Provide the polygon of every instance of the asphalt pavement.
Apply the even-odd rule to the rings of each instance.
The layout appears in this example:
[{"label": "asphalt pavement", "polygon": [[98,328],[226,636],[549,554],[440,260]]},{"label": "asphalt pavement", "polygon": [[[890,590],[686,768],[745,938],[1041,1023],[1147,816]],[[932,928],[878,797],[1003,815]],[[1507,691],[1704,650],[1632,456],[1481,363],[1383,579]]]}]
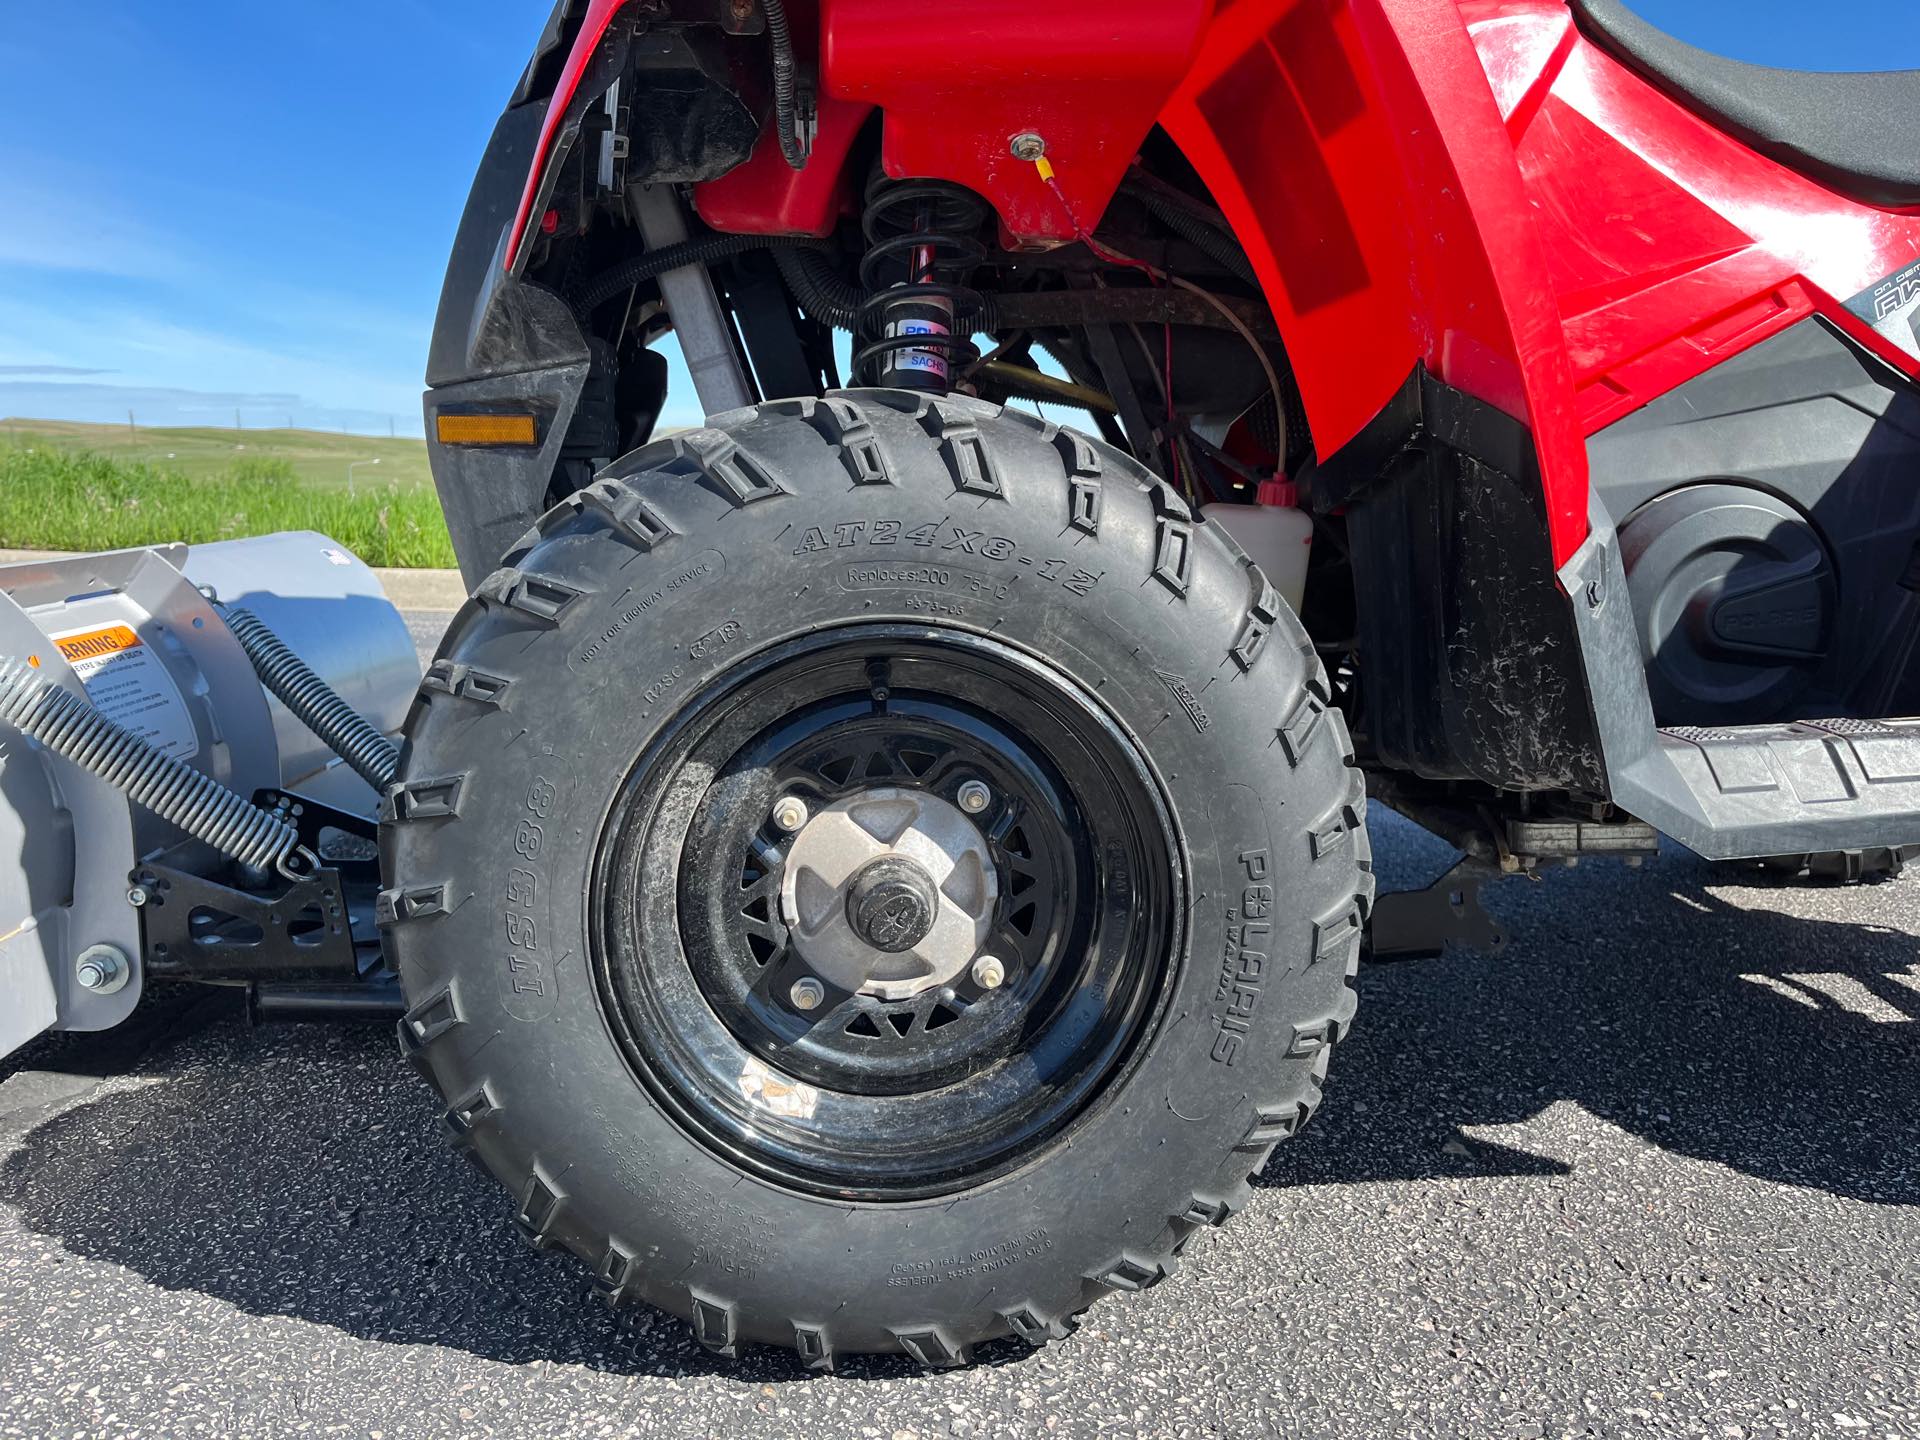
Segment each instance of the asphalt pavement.
[{"label": "asphalt pavement", "polygon": [[[697,1348],[683,1323],[644,1308],[604,1309],[575,1261],[531,1250],[510,1230],[506,1195],[442,1145],[429,1092],[399,1061],[389,1029],[252,1028],[219,997],[172,999],[132,1033],[38,1043],[0,1072],[0,1435],[705,1436],[899,1437],[1122,1434],[1241,1437],[1833,1436],[1920,1439],[1920,876],[1845,890],[1708,865],[1676,851],[1635,870],[1605,862],[1488,892],[1514,937],[1508,948],[1364,971],[1358,1020],[1313,1127],[1277,1151],[1245,1213],[1195,1240],[1172,1282],[1098,1305],[1077,1336],[1040,1352],[998,1345],[970,1370],[927,1374],[898,1359],[853,1360],[824,1378],[769,1350],[727,1364]],[[1382,888],[1421,885],[1447,867],[1450,850],[1375,809]],[[445,616],[421,616],[415,630],[428,643]]]}]

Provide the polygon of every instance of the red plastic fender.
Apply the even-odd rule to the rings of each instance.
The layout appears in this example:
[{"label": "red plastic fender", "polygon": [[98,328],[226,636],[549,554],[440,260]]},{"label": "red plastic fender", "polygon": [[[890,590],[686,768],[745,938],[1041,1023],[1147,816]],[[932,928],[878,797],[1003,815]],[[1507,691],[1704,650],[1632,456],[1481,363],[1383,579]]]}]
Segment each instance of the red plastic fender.
[{"label": "red plastic fender", "polygon": [[787,162],[771,126],[763,131],[748,161],[721,176],[693,186],[694,207],[704,222],[715,230],[733,233],[806,236],[828,236],[841,216],[854,208],[859,187],[847,169],[847,153],[874,108],[870,104],[821,95],[817,102],[816,129],[806,167],[796,171]]},{"label": "red plastic fender", "polygon": [[1586,533],[1587,470],[1584,440],[1566,402],[1572,389],[1565,344],[1522,179],[1485,73],[1454,0],[1244,0],[1221,16],[1161,120],[1207,184],[1253,260],[1293,361],[1320,455],[1330,454],[1359,432],[1422,361],[1437,377],[1529,424],[1538,451],[1556,564],[1569,556]]},{"label": "red plastic fender", "polygon": [[511,226],[504,251],[506,271],[517,272],[523,258],[523,244],[542,186],[555,138],[563,124],[589,62],[617,12],[629,0],[591,0],[548,105],[525,185]]},{"label": "red plastic fender", "polygon": [[[1566,345],[1519,168],[1486,74],[1454,0],[1236,0],[1221,7],[1147,0],[1068,0],[1041,8],[1021,0],[954,6],[923,0],[827,0],[823,12],[823,74],[832,93],[869,100],[883,109],[883,160],[889,172],[952,179],[986,195],[1016,243],[1049,244],[1096,223],[1154,118],[1165,127],[1207,184],[1251,257],[1294,360],[1320,454],[1327,455],[1358,433],[1423,360],[1441,379],[1529,423],[1539,451],[1555,557],[1563,561],[1586,535],[1586,455],[1573,410]],[[1007,146],[1023,130],[1041,135],[1074,215]]]},{"label": "red plastic fender", "polygon": [[1074,238],[1077,225],[1029,162],[1015,157],[1010,148],[1016,135],[1038,134],[1088,229],[1095,225],[1166,100],[1186,73],[1210,18],[1213,0],[994,0],[822,0],[820,73],[826,94],[879,106],[884,114],[881,161],[889,176],[937,177],[965,185],[990,199],[1012,238],[1035,246]]},{"label": "red plastic fender", "polygon": [[[1554,562],[1565,563],[1587,533],[1586,436],[1783,328],[1816,313],[1907,375],[1920,374],[1920,354],[1871,327],[1873,294],[1920,259],[1920,214],[1880,210],[1833,193],[1718,131],[1581,35],[1562,0],[1147,0],[823,0],[816,28],[808,0],[794,0],[795,50],[819,55],[824,94],[814,162],[796,176],[765,137],[746,166],[695,189],[698,210],[714,228],[754,233],[824,233],[855,193],[843,157],[873,106],[882,110],[882,162],[889,174],[955,180],[987,197],[1013,244],[1048,247],[1098,223],[1137,147],[1157,121],[1207,184],[1256,268],[1297,374],[1319,454],[1336,452],[1374,417],[1416,366],[1527,423],[1535,440]],[[592,0],[557,87],[506,251],[517,265],[551,148],[592,54],[623,0]],[[1067,204],[1009,149],[1016,134],[1041,135]]]}]

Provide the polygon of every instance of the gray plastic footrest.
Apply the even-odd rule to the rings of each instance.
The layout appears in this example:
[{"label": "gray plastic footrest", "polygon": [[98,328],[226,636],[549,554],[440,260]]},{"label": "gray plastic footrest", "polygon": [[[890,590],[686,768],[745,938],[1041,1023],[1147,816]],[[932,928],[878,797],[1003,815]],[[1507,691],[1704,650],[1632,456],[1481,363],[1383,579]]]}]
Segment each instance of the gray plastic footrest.
[{"label": "gray plastic footrest", "polygon": [[1721,857],[1801,853],[1910,844],[1920,841],[1920,720],[1834,719],[1748,727],[1666,729],[1659,732],[1659,752],[1688,794],[1667,797],[1704,824],[1694,835],[1682,824],[1667,832],[1701,853]]},{"label": "gray plastic footrest", "polygon": [[1736,859],[1903,847],[1920,843],[1920,719],[1861,720],[1843,719],[1720,728],[1656,729],[1617,535],[1598,495],[1590,498],[1590,535],[1561,571],[1561,584],[1571,604],[1611,798],[1616,807],[1708,859]]}]

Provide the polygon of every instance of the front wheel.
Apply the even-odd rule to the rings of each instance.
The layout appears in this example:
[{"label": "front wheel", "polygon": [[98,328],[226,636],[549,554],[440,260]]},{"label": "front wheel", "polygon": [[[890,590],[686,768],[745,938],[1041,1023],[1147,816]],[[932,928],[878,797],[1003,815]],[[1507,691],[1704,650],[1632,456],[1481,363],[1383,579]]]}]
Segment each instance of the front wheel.
[{"label": "front wheel", "polygon": [[1328,1057],[1354,1012],[1350,981],[1372,888],[1362,783],[1320,667],[1296,620],[1239,550],[1132,460],[1050,424],[968,400],[858,390],[738,411],[635,453],[545,518],[457,616],[410,717],[403,779],[387,796],[383,920],[409,1005],[401,1041],[446,1099],[448,1129],[512,1190],[521,1228],[586,1260],[609,1298],[636,1297],[689,1318],[702,1343],[728,1354],[744,1341],[790,1346],[816,1367],[843,1353],[904,1351],[932,1366],[962,1362],[978,1341],[1058,1338],[1099,1295],[1161,1280],[1195,1229],[1221,1223],[1248,1198],[1248,1177],[1317,1104]]}]

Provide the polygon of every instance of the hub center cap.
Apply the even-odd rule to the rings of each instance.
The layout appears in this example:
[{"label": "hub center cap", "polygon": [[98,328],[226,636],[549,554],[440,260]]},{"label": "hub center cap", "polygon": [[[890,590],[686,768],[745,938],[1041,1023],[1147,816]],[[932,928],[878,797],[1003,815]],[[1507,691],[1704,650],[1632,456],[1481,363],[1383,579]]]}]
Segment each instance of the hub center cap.
[{"label": "hub center cap", "polygon": [[842,989],[895,1002],[960,979],[986,939],[998,895],[998,878],[985,836],[970,818],[943,797],[903,787],[879,786],[840,801],[810,818],[794,838],[781,880],[780,910],[795,949],[819,978]]},{"label": "hub center cap", "polygon": [[856,874],[847,890],[847,916],[856,935],[868,945],[881,952],[894,954],[913,949],[933,927],[939,899],[932,881],[923,868],[906,856],[888,856],[872,861]]}]

